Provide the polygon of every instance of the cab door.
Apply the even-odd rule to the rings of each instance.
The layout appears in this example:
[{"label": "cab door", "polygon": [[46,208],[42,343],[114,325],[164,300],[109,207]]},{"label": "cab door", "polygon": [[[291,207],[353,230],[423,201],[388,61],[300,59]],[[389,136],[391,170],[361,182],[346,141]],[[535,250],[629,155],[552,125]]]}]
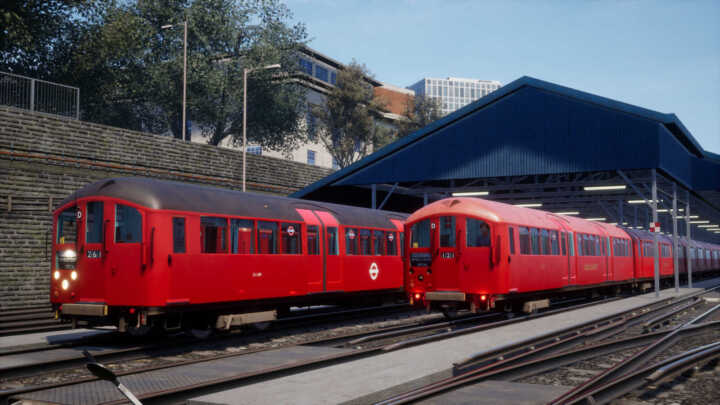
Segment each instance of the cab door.
[{"label": "cab door", "polygon": [[103,251],[104,241],[103,224],[109,213],[107,205],[102,201],[88,201],[80,204],[81,222],[81,233],[78,237],[79,248],[78,253],[78,276],[76,281],[78,288],[78,300],[84,302],[105,302],[105,283],[106,275]]},{"label": "cab door", "polygon": [[458,218],[455,216],[442,216],[430,219],[431,253],[432,258],[431,267],[433,274],[434,287],[439,290],[461,290],[460,267],[458,263],[458,241],[459,237],[458,228]]},{"label": "cab door", "polygon": [[108,202],[110,214],[104,221],[104,236],[107,249],[105,253],[105,261],[109,272],[106,282],[106,293],[108,305],[143,305],[147,286],[142,281],[146,264],[143,255],[144,234],[143,234],[145,217],[142,211],[129,205]]}]

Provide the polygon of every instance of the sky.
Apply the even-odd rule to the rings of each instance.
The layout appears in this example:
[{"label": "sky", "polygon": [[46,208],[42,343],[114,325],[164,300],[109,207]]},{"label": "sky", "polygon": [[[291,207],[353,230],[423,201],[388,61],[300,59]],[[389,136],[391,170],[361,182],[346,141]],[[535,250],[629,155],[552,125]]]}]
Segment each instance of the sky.
[{"label": "sky", "polygon": [[308,46],[345,64],[355,60],[366,65],[377,80],[404,88],[425,77],[457,77],[499,81],[505,85],[524,75],[664,113],[675,113],[704,149],[720,154],[720,0],[694,1],[690,0],[656,1],[647,0],[487,1],[444,0],[285,0],[296,21],[305,23],[310,41]]}]

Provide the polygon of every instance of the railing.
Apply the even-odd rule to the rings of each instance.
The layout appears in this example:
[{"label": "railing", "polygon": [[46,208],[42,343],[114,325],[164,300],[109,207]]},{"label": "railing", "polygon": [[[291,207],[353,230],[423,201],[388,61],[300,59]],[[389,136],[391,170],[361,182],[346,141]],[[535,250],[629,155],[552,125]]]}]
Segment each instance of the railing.
[{"label": "railing", "polygon": [[29,110],[58,115],[79,119],[79,88],[32,78],[4,72],[0,72],[0,105],[6,105]]}]

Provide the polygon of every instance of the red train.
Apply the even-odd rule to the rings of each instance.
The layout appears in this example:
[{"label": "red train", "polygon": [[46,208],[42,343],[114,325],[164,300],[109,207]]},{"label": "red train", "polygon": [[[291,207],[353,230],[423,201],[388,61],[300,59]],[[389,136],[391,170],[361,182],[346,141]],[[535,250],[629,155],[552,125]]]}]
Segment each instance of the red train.
[{"label": "red train", "polygon": [[[412,303],[451,312],[462,307],[476,311],[494,309],[530,311],[547,306],[549,295],[567,294],[576,291],[586,294],[588,289],[616,289],[627,286],[651,288],[654,272],[654,252],[653,235],[648,232],[629,230],[607,224],[475,198],[449,198],[429,204],[412,214],[406,221],[406,290]],[[684,239],[680,240],[679,259],[680,273],[687,273],[685,257],[690,254],[694,274],[720,269],[720,246]],[[671,238],[660,235],[660,275],[665,279],[673,277],[673,251]]]},{"label": "red train", "polygon": [[154,326],[166,329],[223,327],[273,319],[279,311],[293,306],[404,297],[402,255],[404,214],[273,196],[237,192],[202,186],[140,178],[116,178],[90,184],[64,200],[54,214],[54,237],[52,248],[51,300],[59,316],[80,325],[117,325],[121,331],[144,332]]}]

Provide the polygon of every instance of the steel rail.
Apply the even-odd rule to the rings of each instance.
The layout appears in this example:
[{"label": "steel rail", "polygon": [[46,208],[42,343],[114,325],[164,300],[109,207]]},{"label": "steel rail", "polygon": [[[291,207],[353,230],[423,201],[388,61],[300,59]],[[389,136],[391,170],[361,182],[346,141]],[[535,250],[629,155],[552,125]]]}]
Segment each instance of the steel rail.
[{"label": "steel rail", "polygon": [[668,322],[670,318],[674,317],[680,313],[693,308],[702,304],[703,304],[703,300],[697,300],[696,302],[692,302],[685,305],[679,308],[675,311],[660,315],[654,318],[647,321],[643,324],[643,331],[647,332],[660,326]]}]

